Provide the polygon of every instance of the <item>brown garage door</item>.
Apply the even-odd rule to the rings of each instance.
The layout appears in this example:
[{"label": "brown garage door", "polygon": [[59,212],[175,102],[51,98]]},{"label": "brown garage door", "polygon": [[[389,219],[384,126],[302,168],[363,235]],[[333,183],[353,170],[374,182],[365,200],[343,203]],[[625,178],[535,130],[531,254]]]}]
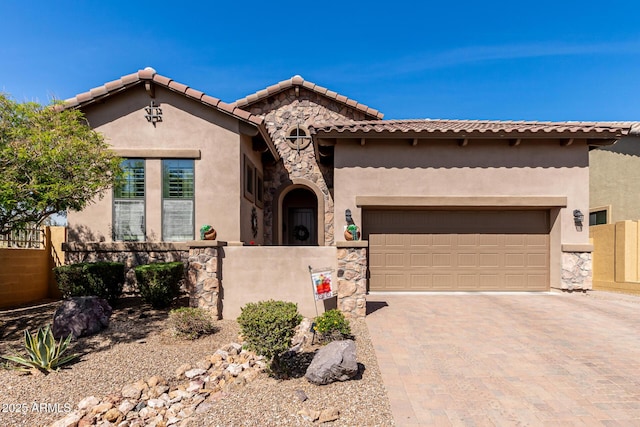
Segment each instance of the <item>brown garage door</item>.
[{"label": "brown garage door", "polygon": [[369,240],[370,291],[543,291],[549,289],[549,216],[547,211],[450,211],[398,210],[364,210],[363,215],[363,237]]}]

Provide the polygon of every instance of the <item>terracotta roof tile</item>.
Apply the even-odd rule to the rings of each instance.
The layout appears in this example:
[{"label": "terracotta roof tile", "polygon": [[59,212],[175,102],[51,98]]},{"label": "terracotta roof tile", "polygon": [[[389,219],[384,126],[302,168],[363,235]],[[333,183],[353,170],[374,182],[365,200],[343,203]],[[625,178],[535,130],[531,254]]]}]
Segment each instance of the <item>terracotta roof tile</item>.
[{"label": "terracotta roof tile", "polygon": [[272,153],[276,159],[279,159],[279,155],[265,125],[262,116],[257,116],[239,108],[235,105],[231,105],[223,102],[219,99],[205,94],[202,92],[175,81],[169,78],[157,74],[155,70],[151,68],[146,68],[135,73],[129,74],[83,93],[77,95],[64,101],[61,108],[72,108],[81,107],[102,98],[107,97],[126,88],[151,81],[168,89],[198,101],[222,112],[229,114],[238,119],[255,125],[269,146]]},{"label": "terracotta roof tile", "polygon": [[284,91],[293,87],[302,87],[323,96],[354,108],[359,111],[366,114],[370,119],[383,119],[383,114],[376,110],[366,106],[328,89],[305,80],[300,75],[296,75],[291,78],[270,86],[236,101],[231,104],[242,108],[246,108],[268,97]]},{"label": "terracotta roof tile", "polygon": [[181,93],[186,93],[188,86],[177,82],[175,81],[171,81],[169,84],[169,88]]},{"label": "terracotta roof tile", "polygon": [[111,92],[123,87],[124,87],[122,80],[118,79],[107,83],[104,86],[107,91],[107,92]]},{"label": "terracotta roof tile", "polygon": [[144,69],[139,71],[138,74],[139,78],[144,79],[152,79],[156,71],[150,68],[146,68]]},{"label": "terracotta roof tile", "polygon": [[121,77],[120,81],[121,80],[123,84],[124,85],[125,85],[136,82],[140,79],[138,73],[131,73],[131,74]]},{"label": "terracotta roof tile", "polygon": [[221,100],[219,99],[205,94],[201,97],[201,101],[209,105],[216,107],[221,103]]},{"label": "terracotta roof tile", "polygon": [[101,87],[94,88],[90,90],[91,96],[94,97],[99,97],[108,93],[108,91],[106,87],[105,86],[101,86]]},{"label": "terracotta roof tile", "polygon": [[188,88],[185,93],[187,95],[198,100],[202,100],[200,99],[204,96],[204,92],[199,91],[191,88]]},{"label": "terracotta roof tile", "polygon": [[377,135],[402,134],[418,134],[436,137],[452,137],[456,138],[471,137],[493,137],[526,135],[536,137],[554,136],[570,134],[582,134],[583,136],[609,138],[627,135],[631,129],[631,125],[602,122],[547,122],[456,120],[384,120],[358,121],[338,123],[317,123],[309,127],[313,134],[359,134]]},{"label": "terracotta roof tile", "polygon": [[173,80],[167,77],[156,74],[153,77],[153,81],[161,85],[168,86],[171,82]]}]

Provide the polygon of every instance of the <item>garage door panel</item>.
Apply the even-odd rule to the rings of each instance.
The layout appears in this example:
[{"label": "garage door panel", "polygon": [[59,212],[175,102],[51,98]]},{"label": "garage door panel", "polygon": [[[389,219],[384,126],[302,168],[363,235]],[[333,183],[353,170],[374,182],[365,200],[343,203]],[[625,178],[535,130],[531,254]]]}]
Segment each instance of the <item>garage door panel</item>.
[{"label": "garage door panel", "polygon": [[415,268],[424,268],[432,266],[432,255],[428,253],[410,253],[410,267]]},{"label": "garage door panel", "polygon": [[454,286],[455,282],[451,273],[445,274],[432,274],[432,290],[449,290],[455,287]]},{"label": "garage door panel", "polygon": [[450,247],[455,244],[453,242],[453,237],[452,235],[444,234],[435,234],[437,235],[432,235],[432,246],[438,247]]},{"label": "garage door panel", "polygon": [[427,289],[432,287],[432,276],[429,274],[410,274],[410,288],[413,290],[420,290]]},{"label": "garage door panel", "polygon": [[432,211],[365,211],[363,218],[363,228],[364,238],[369,240],[370,290],[458,290],[462,291],[485,290],[549,290],[549,224],[547,212],[527,211],[474,212]]},{"label": "garage door panel", "polygon": [[505,268],[522,268],[526,267],[525,258],[525,254],[521,253],[506,253],[504,257],[505,262],[504,264]]},{"label": "garage door panel", "polygon": [[387,267],[403,267],[405,266],[404,261],[405,257],[403,253],[387,253],[384,258],[386,268]]},{"label": "garage door panel", "polygon": [[452,259],[453,258],[451,253],[434,253],[432,256],[432,266],[435,268],[446,267],[451,268],[455,267],[455,263],[454,265]]},{"label": "garage door panel", "polygon": [[460,268],[475,268],[478,264],[478,255],[474,253],[459,253],[457,257],[457,266]]},{"label": "garage door panel", "polygon": [[484,234],[482,235],[478,235],[478,246],[483,247],[496,247],[500,246],[499,237],[501,236],[495,235]]},{"label": "garage door panel", "polygon": [[544,253],[540,253],[536,254],[528,254],[527,257],[527,266],[529,267],[536,268],[534,267],[542,268],[546,268],[548,261],[548,255]]},{"label": "garage door panel", "polygon": [[478,258],[479,262],[478,261],[478,266],[482,268],[499,268],[500,266],[501,255],[497,253],[480,253]]}]

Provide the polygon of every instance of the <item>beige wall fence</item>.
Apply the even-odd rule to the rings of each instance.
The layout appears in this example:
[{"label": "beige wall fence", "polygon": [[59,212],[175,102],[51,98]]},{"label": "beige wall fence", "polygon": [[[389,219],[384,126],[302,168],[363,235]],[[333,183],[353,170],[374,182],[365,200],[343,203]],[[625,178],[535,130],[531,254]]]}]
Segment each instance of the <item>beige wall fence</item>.
[{"label": "beige wall fence", "polygon": [[[241,314],[241,308],[249,302],[256,302],[270,299],[296,302],[301,315],[312,317],[328,309],[337,307],[348,317],[364,317],[366,310],[366,297],[367,241],[339,242],[337,246],[243,246],[241,242],[195,241],[182,243],[139,242],[133,243],[69,243],[65,245],[66,263],[106,261],[124,262],[128,270],[129,286],[134,284],[133,268],[138,265],[155,262],[184,261],[187,271],[186,289],[190,298],[190,305],[208,309],[221,318],[234,319]],[[316,269],[329,268],[333,270],[332,281],[338,298],[315,302],[308,266]]]},{"label": "beige wall fence", "polygon": [[612,224],[590,226],[590,236],[594,245],[593,260],[593,290],[604,290],[640,294],[640,230],[639,221],[623,221]]},{"label": "beige wall fence", "polygon": [[66,239],[66,228],[52,226],[0,241],[0,309],[20,306],[49,298],[60,298],[60,294],[52,270],[56,266],[63,264],[62,244]]}]

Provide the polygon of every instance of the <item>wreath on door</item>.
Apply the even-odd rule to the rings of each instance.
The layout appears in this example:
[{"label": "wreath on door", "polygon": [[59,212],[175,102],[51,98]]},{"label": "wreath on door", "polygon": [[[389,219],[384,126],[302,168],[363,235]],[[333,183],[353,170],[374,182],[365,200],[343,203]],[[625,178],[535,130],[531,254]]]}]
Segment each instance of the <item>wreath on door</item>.
[{"label": "wreath on door", "polygon": [[305,241],[309,238],[310,234],[308,228],[303,225],[298,225],[294,227],[294,238],[299,241]]}]

